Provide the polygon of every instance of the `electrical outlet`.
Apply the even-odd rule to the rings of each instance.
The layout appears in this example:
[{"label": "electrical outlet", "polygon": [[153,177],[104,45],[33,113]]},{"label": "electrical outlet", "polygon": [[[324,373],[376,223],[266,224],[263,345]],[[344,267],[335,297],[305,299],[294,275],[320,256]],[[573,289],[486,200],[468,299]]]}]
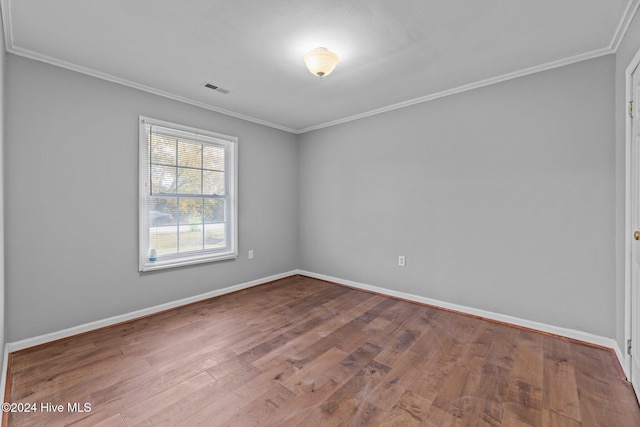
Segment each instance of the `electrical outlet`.
[{"label": "electrical outlet", "polygon": [[253,259],[254,255],[254,251],[253,250],[249,250],[248,253],[248,259]]},{"label": "electrical outlet", "polygon": [[398,266],[403,267],[407,266],[406,265],[406,262],[405,257],[406,256],[400,255],[398,257]]}]

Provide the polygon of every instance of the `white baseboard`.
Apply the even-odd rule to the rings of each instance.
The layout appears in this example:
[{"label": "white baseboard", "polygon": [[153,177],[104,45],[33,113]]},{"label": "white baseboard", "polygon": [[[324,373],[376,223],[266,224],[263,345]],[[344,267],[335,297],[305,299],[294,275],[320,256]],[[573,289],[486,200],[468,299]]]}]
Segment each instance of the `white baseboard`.
[{"label": "white baseboard", "polygon": [[85,324],[51,333],[19,341],[6,344],[4,350],[2,375],[0,381],[0,391],[4,396],[8,358],[9,353],[102,328],[161,312],[170,309],[245,289],[298,274],[384,295],[455,311],[560,336],[612,349],[616,355],[627,376],[626,368],[624,362],[624,355],[615,339],[600,336],[581,331],[555,326],[474,308],[432,299],[412,294],[374,286],[339,278],[302,270],[295,270],[267,277],[217,290],[179,300]]},{"label": "white baseboard", "polygon": [[6,402],[5,393],[7,381],[8,358],[9,352],[8,348],[8,344],[5,344],[3,351],[2,370],[0,380],[0,394],[2,397],[2,402]]},{"label": "white baseboard", "polygon": [[[20,341],[8,343],[5,348],[5,362],[8,353],[17,351],[61,339],[109,326],[154,314],[170,309],[245,289],[297,274],[297,270],[275,275],[232,286],[198,295],[132,312],[85,324],[31,338],[25,339]],[[6,365],[3,373],[6,377]]]},{"label": "white baseboard", "polygon": [[[359,289],[406,300],[429,305],[484,318],[556,335],[615,350],[614,351],[620,364],[624,368],[624,357],[616,340],[577,330],[555,326],[502,314],[432,299],[412,294],[388,289],[307,271],[300,270],[296,273],[303,275]],[[625,375],[629,376],[625,368]]]},{"label": "white baseboard", "polygon": [[[617,358],[626,378],[626,379],[630,378],[630,373],[628,369],[628,364],[626,363],[626,359],[625,354],[621,349],[617,341],[613,339],[613,344],[611,347],[613,351],[614,351]],[[637,397],[640,398],[640,396]]]}]

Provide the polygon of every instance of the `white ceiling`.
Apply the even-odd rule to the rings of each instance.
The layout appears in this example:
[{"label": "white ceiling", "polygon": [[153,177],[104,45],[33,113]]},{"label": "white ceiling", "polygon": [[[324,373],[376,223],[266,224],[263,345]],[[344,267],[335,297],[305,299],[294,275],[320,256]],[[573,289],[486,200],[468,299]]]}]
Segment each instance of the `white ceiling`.
[{"label": "white ceiling", "polygon": [[[614,52],[619,39],[638,6],[639,0],[328,0],[238,0],[234,1],[210,0],[1,0],[7,51],[91,74],[292,132],[299,133],[359,117],[551,67]],[[302,59],[306,52],[321,45],[337,52],[341,59],[333,74],[321,80],[307,72]],[[227,95],[203,87],[207,81],[230,91]]]}]

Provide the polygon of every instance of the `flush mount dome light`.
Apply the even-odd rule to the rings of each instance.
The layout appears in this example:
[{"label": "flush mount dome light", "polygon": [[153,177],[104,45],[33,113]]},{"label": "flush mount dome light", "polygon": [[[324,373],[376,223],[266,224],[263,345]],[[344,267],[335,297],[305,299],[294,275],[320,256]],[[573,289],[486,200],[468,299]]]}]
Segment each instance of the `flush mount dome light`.
[{"label": "flush mount dome light", "polygon": [[311,73],[322,78],[322,77],[330,74],[334,69],[339,59],[336,54],[323,47],[319,47],[308,53],[304,57],[304,62]]}]

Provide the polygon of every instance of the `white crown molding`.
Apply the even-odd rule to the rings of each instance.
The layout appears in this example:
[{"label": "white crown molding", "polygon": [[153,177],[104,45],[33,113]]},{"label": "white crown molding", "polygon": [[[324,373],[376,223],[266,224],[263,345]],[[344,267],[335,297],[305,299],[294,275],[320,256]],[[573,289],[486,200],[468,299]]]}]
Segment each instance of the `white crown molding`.
[{"label": "white crown molding", "polygon": [[612,338],[604,337],[586,332],[547,324],[515,317],[451,303],[402,292],[374,286],[362,283],[307,271],[299,270],[298,274],[358,289],[405,300],[479,317],[503,323],[580,341],[613,350],[620,364],[625,370],[625,375],[629,376],[623,364],[624,357],[616,340]]},{"label": "white crown molding", "polygon": [[[14,46],[10,46],[6,49],[8,53],[45,63],[114,83],[129,87],[170,99],[240,119],[291,133],[296,133],[295,129],[273,123],[224,109],[189,98],[131,81],[76,64],[45,55],[32,51]],[[9,38],[6,38],[8,44],[10,43]]]},{"label": "white crown molding", "polygon": [[555,61],[472,83],[410,100],[336,120],[301,129],[295,129],[217,107],[198,101],[105,73],[25,49],[11,46],[7,48],[7,52],[19,56],[45,63],[107,81],[143,91],[236,118],[298,135],[312,131],[345,123],[422,103],[492,85],[525,76],[596,58],[613,53],[613,49],[605,48]]},{"label": "white crown molding", "polygon": [[610,54],[615,54],[635,15],[640,7],[640,0],[629,0],[627,7],[618,25],[609,47],[598,49],[593,51],[513,72],[461,86],[451,89],[391,105],[359,114],[297,130],[296,134],[300,134],[353,121],[417,104],[434,100],[506,81],[525,76],[565,66]]},{"label": "white crown molding", "polygon": [[610,44],[610,48],[615,53],[618,49],[620,44],[640,6],[640,0],[630,0],[628,5],[615,33]]},{"label": "white crown molding", "polygon": [[12,26],[12,22],[11,5],[10,0],[0,0],[0,13],[2,20],[4,36],[5,46],[4,45],[5,51],[9,51],[10,47],[13,45]]},{"label": "white crown molding", "polygon": [[15,55],[21,56],[112,82],[219,113],[294,134],[303,134],[311,131],[333,126],[422,103],[476,89],[532,74],[615,53],[640,5],[640,0],[630,0],[626,10],[618,25],[609,47],[603,48],[536,66],[494,77],[425,96],[416,98],[370,111],[300,129],[296,129],[263,120],[217,107],[198,101],[95,70],[15,46],[13,40],[11,14],[11,0],[0,0],[0,12],[2,16],[5,38],[6,51]]},{"label": "white crown molding", "polygon": [[607,48],[603,48],[597,50],[532,67],[476,82],[410,100],[340,119],[309,127],[296,131],[300,134],[368,117],[418,104],[476,89],[492,85],[525,76],[557,68],[614,53],[613,49]]}]

